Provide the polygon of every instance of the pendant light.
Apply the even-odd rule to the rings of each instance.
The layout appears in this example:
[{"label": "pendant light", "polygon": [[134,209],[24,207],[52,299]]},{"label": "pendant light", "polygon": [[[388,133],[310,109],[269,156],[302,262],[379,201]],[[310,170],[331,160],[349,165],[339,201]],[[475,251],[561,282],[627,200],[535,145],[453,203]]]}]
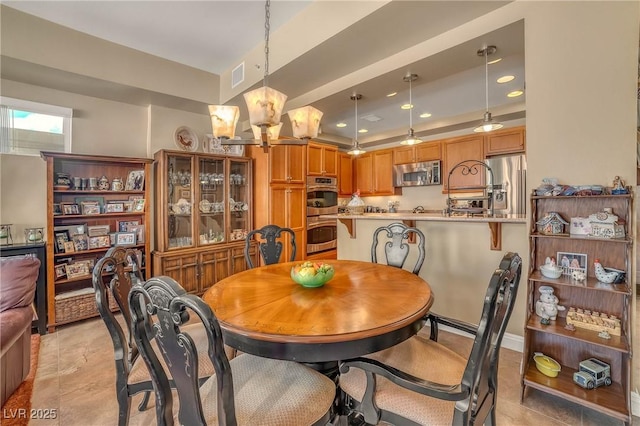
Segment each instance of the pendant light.
[{"label": "pendant light", "polygon": [[[267,152],[268,146],[276,144],[299,145],[306,145],[309,139],[317,137],[321,118],[323,113],[315,108],[308,106],[292,110],[289,114],[292,123],[293,139],[278,140],[281,124],[281,116],[287,96],[272,88],[268,87],[269,65],[270,12],[270,0],[265,1],[265,45],[264,49],[265,57],[263,81],[263,86],[243,94],[249,114],[249,122],[257,139],[234,139],[235,128],[238,118],[238,107],[209,105],[214,136],[221,139],[221,145],[261,145]],[[234,110],[235,112],[235,121],[230,121]],[[230,117],[226,120],[222,117]]]},{"label": "pendant light", "polygon": [[414,135],[414,130],[412,127],[412,113],[413,109],[412,98],[412,81],[416,80],[418,76],[415,74],[410,73],[403,77],[403,81],[409,82],[409,114],[410,118],[409,123],[410,123],[407,138],[400,142],[401,145],[414,145],[423,142],[422,140]]},{"label": "pendant light", "polygon": [[502,124],[493,120],[490,111],[489,113],[488,88],[488,56],[496,52],[497,49],[496,46],[487,46],[477,51],[477,56],[485,56],[485,89],[486,109],[483,120],[475,129],[474,127],[474,132],[488,132],[502,128],[503,126]]},{"label": "pendant light", "polygon": [[351,155],[357,156],[366,152],[365,150],[361,149],[359,142],[357,138],[358,134],[358,124],[357,126],[358,118],[358,111],[357,106],[358,100],[362,99],[362,94],[353,94],[350,99],[355,101],[355,107],[354,130],[354,136],[352,148],[347,152],[350,156]]}]

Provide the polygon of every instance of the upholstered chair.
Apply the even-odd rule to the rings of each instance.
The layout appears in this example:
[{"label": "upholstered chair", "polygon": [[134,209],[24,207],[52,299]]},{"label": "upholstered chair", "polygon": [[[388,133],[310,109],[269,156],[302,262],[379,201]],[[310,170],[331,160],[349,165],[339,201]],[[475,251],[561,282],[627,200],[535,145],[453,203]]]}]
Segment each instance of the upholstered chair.
[{"label": "upholstered chair", "polygon": [[245,240],[245,244],[244,253],[247,264],[250,270],[255,267],[249,253],[250,245],[251,241],[256,237],[258,241],[258,247],[260,255],[265,265],[275,264],[279,262],[283,250],[282,233],[288,233],[290,236],[291,252],[290,261],[295,260],[296,252],[296,241],[294,231],[289,228],[285,228],[274,225],[267,225],[261,228],[250,231]]},{"label": "upholstered chair", "polygon": [[[336,384],[326,376],[300,363],[265,358],[244,354],[229,361],[223,349],[222,332],[214,313],[202,299],[186,292],[175,280],[165,276],[151,278],[142,286],[133,287],[129,297],[135,339],[155,384],[157,425],[263,425],[314,425],[327,424],[336,394]],[[206,330],[209,346],[208,354],[198,353],[193,337],[184,324],[191,319],[201,322]],[[201,363],[212,363],[216,374],[200,386],[197,371]],[[178,399],[177,414],[173,412],[173,397],[168,376],[174,377]]]},{"label": "upholstered chair", "polygon": [[450,319],[449,324],[475,337],[468,359],[434,341],[419,334],[391,348],[363,357],[342,361],[340,368],[340,386],[345,396],[345,402],[352,410],[352,417],[363,418],[366,423],[373,424],[383,421],[398,425],[405,424],[469,425],[474,424],[496,425],[495,413],[498,378],[498,366],[500,345],[514,305],[521,274],[521,260],[517,253],[507,253],[492,276],[485,296],[483,310],[478,326]]},{"label": "upholstered chair", "polygon": [[[109,332],[114,349],[116,372],[116,394],[119,408],[118,423],[121,426],[127,425],[129,421],[132,396],[141,392],[145,393],[138,409],[145,410],[150,396],[153,389],[153,384],[146,365],[139,357],[138,349],[133,339],[131,327],[131,318],[128,299],[129,292],[134,285],[140,285],[132,283],[131,273],[135,274],[137,283],[143,282],[137,256],[132,249],[114,245],[95,265],[92,278],[98,310]],[[213,368],[211,364],[205,362],[199,367],[203,380],[212,374]],[[207,341],[202,327],[193,331],[194,337],[199,341]],[[122,314],[122,321],[118,321],[114,311],[116,305]],[[200,346],[206,352],[206,344]]]}]

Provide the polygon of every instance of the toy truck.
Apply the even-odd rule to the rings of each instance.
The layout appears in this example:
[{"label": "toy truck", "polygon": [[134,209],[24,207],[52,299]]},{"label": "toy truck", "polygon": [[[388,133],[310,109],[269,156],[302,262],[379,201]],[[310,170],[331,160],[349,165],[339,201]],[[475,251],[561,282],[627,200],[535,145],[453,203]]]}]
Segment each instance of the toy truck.
[{"label": "toy truck", "polygon": [[573,374],[573,381],[580,386],[590,390],[603,385],[611,386],[612,382],[610,375],[610,365],[595,358],[589,358],[589,359],[581,361],[579,365],[579,370]]}]

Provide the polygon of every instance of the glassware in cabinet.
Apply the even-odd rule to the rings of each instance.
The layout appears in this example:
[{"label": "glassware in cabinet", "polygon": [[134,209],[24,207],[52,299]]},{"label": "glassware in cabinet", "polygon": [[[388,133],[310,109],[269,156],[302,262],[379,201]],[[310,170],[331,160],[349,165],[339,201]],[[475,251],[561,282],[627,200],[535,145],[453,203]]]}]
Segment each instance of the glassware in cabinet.
[{"label": "glassware in cabinet", "polygon": [[225,241],[225,212],[227,211],[225,186],[226,180],[225,159],[212,157],[199,157],[198,190],[199,190],[198,203],[198,236],[200,245],[215,244],[221,243]]},{"label": "glassware in cabinet", "polygon": [[192,228],[193,220],[193,190],[192,186],[193,176],[193,157],[184,155],[167,155],[167,161],[166,194],[168,218],[168,248],[190,247],[194,245]]},{"label": "glassware in cabinet", "polygon": [[251,195],[250,184],[251,180],[250,169],[248,160],[237,160],[231,159],[229,162],[229,175],[228,179],[229,187],[229,241],[244,240],[251,229],[251,214],[252,210],[251,205],[252,200]]}]

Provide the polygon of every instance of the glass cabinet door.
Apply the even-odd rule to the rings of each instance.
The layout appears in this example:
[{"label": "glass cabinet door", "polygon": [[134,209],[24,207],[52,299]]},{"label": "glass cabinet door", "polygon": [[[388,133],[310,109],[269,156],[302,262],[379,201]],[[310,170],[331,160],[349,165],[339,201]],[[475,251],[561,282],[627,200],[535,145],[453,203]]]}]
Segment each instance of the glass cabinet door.
[{"label": "glass cabinet door", "polygon": [[198,230],[199,245],[204,245],[220,243],[225,241],[225,213],[227,209],[226,202],[225,186],[227,178],[225,175],[225,160],[222,158],[206,157],[199,157],[199,172],[198,177],[199,181],[198,202],[197,208],[199,213]]},{"label": "glass cabinet door", "polygon": [[173,248],[193,246],[192,223],[193,225],[192,214],[192,190],[193,168],[191,156],[184,156],[172,155],[167,157],[168,171],[167,179],[168,221],[168,247]]},{"label": "glass cabinet door", "polygon": [[250,217],[252,211],[250,186],[251,180],[249,164],[246,160],[235,160],[231,159],[229,163],[229,197],[228,201],[229,205],[229,241],[244,240],[251,228]]}]

